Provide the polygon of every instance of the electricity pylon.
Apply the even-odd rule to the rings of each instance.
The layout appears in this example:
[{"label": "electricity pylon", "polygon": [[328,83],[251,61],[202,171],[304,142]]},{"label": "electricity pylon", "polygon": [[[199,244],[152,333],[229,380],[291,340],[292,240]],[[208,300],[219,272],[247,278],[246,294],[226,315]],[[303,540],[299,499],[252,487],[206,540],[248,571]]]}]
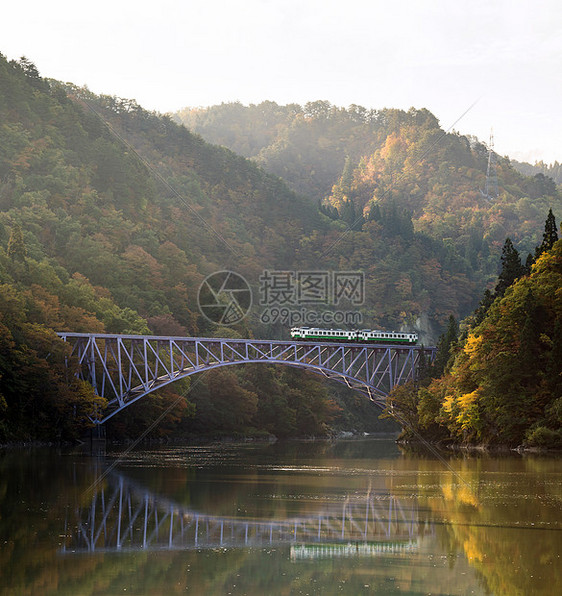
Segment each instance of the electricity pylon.
[{"label": "electricity pylon", "polygon": [[498,188],[496,156],[494,149],[493,131],[490,132],[490,140],[488,148],[488,159],[486,181],[484,192],[482,194],[489,199],[497,199],[499,194]]}]

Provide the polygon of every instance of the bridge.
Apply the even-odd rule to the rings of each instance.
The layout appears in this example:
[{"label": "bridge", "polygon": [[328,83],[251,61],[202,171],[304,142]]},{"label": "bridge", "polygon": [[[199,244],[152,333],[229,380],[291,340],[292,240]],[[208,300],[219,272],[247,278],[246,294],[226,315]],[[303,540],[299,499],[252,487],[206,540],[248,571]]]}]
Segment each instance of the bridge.
[{"label": "bridge", "polygon": [[92,384],[96,394],[108,400],[108,407],[91,421],[99,425],[148,394],[180,379],[219,367],[252,363],[281,364],[310,370],[326,378],[335,380],[361,393],[382,408],[389,394],[395,386],[415,379],[422,360],[433,361],[437,348],[409,345],[361,344],[305,341],[152,336],[136,335],[90,334],[64,332],[57,335],[73,346],[67,364],[78,377]]},{"label": "bridge", "polygon": [[342,498],[322,503],[317,511],[285,519],[264,519],[230,516],[218,516],[202,512],[153,492],[119,473],[113,472],[95,486],[90,500],[79,505],[67,520],[61,552],[67,554],[86,552],[119,552],[231,548],[254,548],[289,545],[294,558],[317,558],[349,556],[370,556],[392,553],[400,553],[417,548],[417,539],[434,533],[433,524],[427,522],[418,508],[417,499],[410,497],[396,497],[386,492],[368,490],[363,494],[342,495]]}]

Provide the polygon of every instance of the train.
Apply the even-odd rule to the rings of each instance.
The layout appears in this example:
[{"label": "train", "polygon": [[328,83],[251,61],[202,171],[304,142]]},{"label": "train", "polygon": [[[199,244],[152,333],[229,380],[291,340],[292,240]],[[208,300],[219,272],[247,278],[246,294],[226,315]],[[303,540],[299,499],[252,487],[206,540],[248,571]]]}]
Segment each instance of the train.
[{"label": "train", "polygon": [[297,340],[309,340],[335,342],[368,343],[403,344],[409,345],[416,344],[418,340],[418,335],[414,333],[374,330],[367,329],[359,330],[326,329],[311,327],[292,327],[290,331],[291,338]]}]

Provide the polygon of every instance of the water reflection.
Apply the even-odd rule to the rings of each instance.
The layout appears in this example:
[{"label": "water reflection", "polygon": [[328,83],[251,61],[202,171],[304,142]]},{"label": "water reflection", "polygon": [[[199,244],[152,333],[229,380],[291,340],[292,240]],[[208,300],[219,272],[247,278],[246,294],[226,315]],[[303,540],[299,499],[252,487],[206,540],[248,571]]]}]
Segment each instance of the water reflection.
[{"label": "water reflection", "polygon": [[[266,547],[299,544],[300,548],[291,550],[294,556],[309,556],[313,553],[352,556],[413,550],[418,538],[433,532],[431,524],[420,524],[416,499],[377,493],[370,489],[363,495],[347,494],[343,500],[331,501],[329,494],[323,498],[317,512],[303,516],[284,519],[249,519],[245,517],[217,516],[194,510],[147,489],[120,473],[98,475],[90,504],[86,507],[77,507],[75,524],[63,547],[62,552],[144,550],[161,550]],[[330,546],[322,550],[305,548],[304,544],[326,544]],[[349,546],[345,549],[333,547],[341,543]]]},{"label": "water reflection", "polygon": [[558,459],[532,456],[447,456],[443,459],[400,452],[392,442],[356,442],[253,446],[169,447],[98,458],[49,450],[0,452],[0,594],[176,594],[307,594],[440,594],[551,595],[562,585],[562,473]]}]

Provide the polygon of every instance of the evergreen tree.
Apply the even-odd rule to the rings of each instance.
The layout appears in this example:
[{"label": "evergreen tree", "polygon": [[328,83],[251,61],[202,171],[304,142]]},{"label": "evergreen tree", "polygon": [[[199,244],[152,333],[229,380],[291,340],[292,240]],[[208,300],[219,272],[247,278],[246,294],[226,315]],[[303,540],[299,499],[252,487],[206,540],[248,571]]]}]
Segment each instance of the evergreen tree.
[{"label": "evergreen tree", "polygon": [[524,267],[522,266],[519,254],[509,237],[507,237],[502,250],[501,263],[501,270],[498,278],[498,282],[495,289],[495,297],[502,297],[509,286],[513,285],[513,282],[524,274]]},{"label": "evergreen tree", "polygon": [[451,355],[451,351],[455,344],[458,338],[459,330],[458,324],[454,316],[450,315],[446,332],[440,336],[437,346],[437,354],[433,366],[435,376],[439,377],[444,374],[446,367]]},{"label": "evergreen tree", "polygon": [[528,287],[526,292],[522,307],[522,322],[519,335],[519,348],[517,356],[522,364],[526,365],[521,368],[521,373],[522,377],[528,378],[533,381],[536,379],[536,372],[545,368],[540,365],[541,358],[543,351],[541,348],[540,339],[541,332],[545,327],[545,317],[544,310],[535,295],[531,287]]},{"label": "evergreen tree", "polygon": [[360,230],[364,222],[362,215],[358,216],[353,201],[346,199],[343,204],[340,214],[341,219],[347,223],[351,229],[356,230]]},{"label": "evergreen tree", "polygon": [[535,257],[530,253],[528,253],[524,268],[525,270],[525,275],[529,275],[531,272],[532,265],[533,265],[535,261]]},{"label": "evergreen tree", "polygon": [[535,253],[535,260],[542,254],[547,251],[551,250],[554,244],[558,240],[558,236],[555,218],[553,214],[552,209],[550,209],[545,223],[545,230],[543,236],[543,240],[540,246],[537,247]]},{"label": "evergreen tree", "polygon": [[344,196],[349,196],[351,192],[353,181],[353,175],[354,169],[353,165],[349,156],[347,156],[345,162],[341,178],[340,179],[340,187],[342,192]]},{"label": "evergreen tree", "polygon": [[337,209],[329,204],[323,202],[319,199],[318,205],[319,211],[323,214],[333,220],[339,220],[339,214]]},{"label": "evergreen tree", "polygon": [[373,203],[370,208],[368,212],[367,219],[369,221],[375,221],[380,222],[381,220],[381,211],[379,206],[378,203]]},{"label": "evergreen tree", "polygon": [[473,326],[479,325],[484,319],[491,305],[494,301],[494,296],[490,290],[486,289],[477,309],[475,309]]}]

